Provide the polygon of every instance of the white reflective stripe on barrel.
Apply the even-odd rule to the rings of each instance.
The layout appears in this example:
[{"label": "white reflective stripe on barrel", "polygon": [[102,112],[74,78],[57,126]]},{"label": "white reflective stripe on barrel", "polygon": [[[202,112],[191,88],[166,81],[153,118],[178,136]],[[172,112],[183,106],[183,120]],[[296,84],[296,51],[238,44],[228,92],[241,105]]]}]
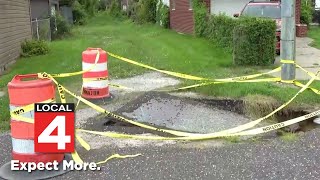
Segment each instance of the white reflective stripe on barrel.
[{"label": "white reflective stripe on barrel", "polygon": [[16,139],[12,137],[12,144],[13,150],[14,152],[19,153],[31,154],[35,153],[34,150],[34,140],[26,139]]},{"label": "white reflective stripe on barrel", "polygon": [[[103,63],[97,63],[94,68],[89,71],[91,72],[97,72],[106,71],[107,69],[107,62]],[[86,69],[92,68],[92,67],[94,64],[83,62],[82,63],[82,69],[84,70],[88,70]]]},{"label": "white reflective stripe on barrel", "polygon": [[[26,112],[20,115],[20,116],[28,118],[34,119],[34,110],[31,111],[27,112]],[[15,110],[17,110],[22,107],[24,106],[19,106],[9,105],[10,111],[11,112]],[[54,101],[50,103],[54,103],[57,101]],[[17,115],[19,115],[18,113]]]},{"label": "white reflective stripe on barrel", "polygon": [[[34,119],[34,110],[28,112],[26,112],[20,115],[18,113],[17,115],[28,118]],[[10,107],[10,112],[16,110],[20,109],[19,108],[19,107],[23,107],[24,106],[19,106],[9,105]]]},{"label": "white reflective stripe on barrel", "polygon": [[109,80],[98,80],[100,81],[95,81],[83,82],[83,87],[86,88],[97,88],[99,89],[108,87],[109,82],[107,81]]}]

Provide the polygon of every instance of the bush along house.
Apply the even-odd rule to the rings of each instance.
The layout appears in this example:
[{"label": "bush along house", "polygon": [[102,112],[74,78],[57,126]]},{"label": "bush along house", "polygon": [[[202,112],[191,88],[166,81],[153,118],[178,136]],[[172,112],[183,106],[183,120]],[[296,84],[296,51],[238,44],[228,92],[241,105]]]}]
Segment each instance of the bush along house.
[{"label": "bush along house", "polygon": [[[194,27],[193,4],[193,0],[170,0],[170,28],[178,32],[189,34],[194,34]],[[205,3],[207,10],[208,14],[218,14],[222,13],[226,15],[231,17],[235,14],[240,13],[249,2],[277,2],[281,3],[281,1],[273,0],[253,0],[255,1],[249,0],[198,0]],[[306,36],[307,30],[307,26],[300,23],[301,5],[301,0],[296,0],[296,33],[298,37],[302,37]]]}]

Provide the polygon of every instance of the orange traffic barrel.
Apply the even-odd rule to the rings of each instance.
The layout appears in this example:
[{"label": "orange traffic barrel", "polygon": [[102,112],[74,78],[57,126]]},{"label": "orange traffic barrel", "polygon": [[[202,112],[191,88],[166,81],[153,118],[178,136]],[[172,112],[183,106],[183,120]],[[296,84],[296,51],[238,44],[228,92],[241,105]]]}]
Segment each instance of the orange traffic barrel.
[{"label": "orange traffic barrel", "polygon": [[[39,79],[37,74],[28,74],[26,75],[16,75],[8,84],[8,90],[10,106],[10,111],[16,111],[16,114],[20,116],[25,118],[34,119],[34,110],[27,112],[22,113],[19,111],[21,107],[35,103],[46,102],[50,103],[55,101],[55,87],[53,82],[49,79]],[[48,163],[56,161],[61,162],[65,157],[65,153],[38,153],[34,151],[34,124],[22,121],[17,116],[17,119],[12,117],[10,122],[11,124],[12,156],[12,160],[17,160],[21,163]],[[10,171],[10,162],[0,168],[0,177],[7,179],[38,179],[42,177],[52,177],[65,172],[61,171],[54,172],[50,174],[44,173],[42,175],[38,173],[25,173],[14,171]]]},{"label": "orange traffic barrel", "polygon": [[[40,102],[49,101],[53,101],[55,98],[55,88],[52,80],[48,79],[38,79],[38,74],[29,74],[27,75],[18,75],[13,78],[11,82],[8,83],[8,91],[10,103],[10,111],[13,111],[27,105]],[[51,153],[47,154],[39,153],[34,153],[34,127],[32,123],[23,122],[18,119],[11,118],[11,133],[13,149],[12,154],[13,159],[22,162],[45,162],[52,162],[55,160],[59,162],[63,160],[65,154],[61,153],[55,154]],[[27,118],[34,119],[34,110],[26,113],[20,115]]]},{"label": "orange traffic barrel", "polygon": [[[100,48],[87,48],[82,54],[82,69],[85,70],[91,69],[90,70],[84,73],[83,76],[83,86],[82,97],[83,97],[90,100],[90,99],[95,100],[99,99],[108,98],[110,97],[108,81],[108,74],[107,61],[108,57],[106,51],[105,51]],[[96,58],[98,54],[98,58],[96,62],[96,59]]]}]

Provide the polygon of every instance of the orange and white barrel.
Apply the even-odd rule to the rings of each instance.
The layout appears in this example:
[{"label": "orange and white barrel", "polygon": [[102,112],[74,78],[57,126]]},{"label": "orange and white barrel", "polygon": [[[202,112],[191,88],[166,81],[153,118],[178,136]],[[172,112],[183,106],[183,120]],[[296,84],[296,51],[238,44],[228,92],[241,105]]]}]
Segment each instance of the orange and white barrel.
[{"label": "orange and white barrel", "polygon": [[[31,74],[27,75],[18,75],[13,78],[11,82],[8,83],[8,91],[10,103],[10,111],[16,111],[20,108],[27,105],[40,102],[53,102],[55,98],[55,89],[54,85],[52,81],[48,79],[38,79],[38,74]],[[12,160],[18,160],[21,162],[32,162],[37,163],[42,162],[44,163],[57,161],[60,162],[64,159],[64,153],[36,153],[34,150],[34,124],[26,122],[20,120],[17,117],[13,118],[12,116],[11,121],[12,154]],[[17,114],[19,116],[31,119],[34,119],[34,110],[28,112]]]},{"label": "orange and white barrel", "polygon": [[[85,72],[83,75],[83,84],[82,97],[86,98],[87,99],[99,99],[106,98],[110,97],[108,81],[108,71],[107,64],[108,58],[106,51],[105,51],[100,48],[89,48],[82,52],[82,69],[85,71],[89,69],[89,71]],[[96,58],[98,54],[98,59],[96,59]]]}]

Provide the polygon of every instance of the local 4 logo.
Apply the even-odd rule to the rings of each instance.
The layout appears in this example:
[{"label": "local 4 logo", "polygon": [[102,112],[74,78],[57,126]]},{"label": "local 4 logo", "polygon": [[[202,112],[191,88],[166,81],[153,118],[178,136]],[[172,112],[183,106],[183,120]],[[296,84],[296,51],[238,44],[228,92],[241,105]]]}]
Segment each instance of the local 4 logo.
[{"label": "local 4 logo", "polygon": [[52,152],[52,153],[63,152],[74,152],[74,143],[75,125],[74,121],[75,119],[74,104],[70,103],[60,104],[62,103],[52,103],[48,104],[40,103],[35,103],[35,113],[34,132],[35,152],[43,152],[47,153]]}]

